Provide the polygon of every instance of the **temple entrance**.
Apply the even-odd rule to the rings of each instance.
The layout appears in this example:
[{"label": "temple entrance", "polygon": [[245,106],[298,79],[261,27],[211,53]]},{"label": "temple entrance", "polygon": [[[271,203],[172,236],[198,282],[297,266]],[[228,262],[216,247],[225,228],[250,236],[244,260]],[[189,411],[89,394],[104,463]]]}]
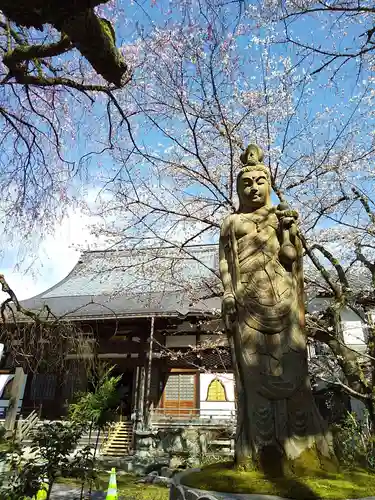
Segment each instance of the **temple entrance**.
[{"label": "temple entrance", "polygon": [[186,371],[178,373],[174,372],[168,374],[161,401],[161,406],[165,415],[185,416],[196,414],[197,400],[197,375],[195,371]]},{"label": "temple entrance", "polygon": [[116,367],[112,372],[112,376],[116,377],[121,376],[121,378],[118,384],[118,391],[120,396],[119,411],[119,417],[124,420],[130,420],[132,411],[133,389],[133,370],[124,371],[124,368]]}]

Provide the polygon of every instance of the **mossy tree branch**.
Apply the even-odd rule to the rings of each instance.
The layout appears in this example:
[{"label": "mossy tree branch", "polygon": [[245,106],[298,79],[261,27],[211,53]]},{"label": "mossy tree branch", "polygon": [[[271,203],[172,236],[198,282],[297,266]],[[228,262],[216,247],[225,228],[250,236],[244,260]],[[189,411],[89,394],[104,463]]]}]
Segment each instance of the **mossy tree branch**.
[{"label": "mossy tree branch", "polygon": [[41,312],[47,311],[47,317],[54,317],[57,321],[57,317],[55,316],[47,305],[44,306],[43,310],[38,313],[32,311],[23,307],[20,303],[15,293],[10,287],[5,279],[4,275],[0,274],[0,284],[3,292],[10,296],[1,304],[0,309],[1,318],[3,323],[7,323],[7,319],[5,313],[6,309],[10,312],[15,322],[15,316],[13,308],[12,309],[11,304],[14,304],[16,311],[33,320],[36,324],[40,325],[42,322],[41,317]]},{"label": "mossy tree branch", "polygon": [[310,329],[310,336],[316,340],[325,344],[329,347],[337,362],[346,378],[348,384],[362,399],[367,401],[370,397],[372,393],[371,386],[364,373],[360,363],[358,353],[348,347],[336,337],[336,335],[331,333],[325,328],[318,327]]},{"label": "mossy tree branch", "polygon": [[[46,65],[43,60],[44,58],[56,56],[60,55],[68,51],[72,48],[72,44],[70,40],[65,34],[61,38],[58,42],[44,45],[28,45],[24,43],[16,47],[10,52],[4,55],[3,60],[4,64],[9,68],[9,73],[3,81],[3,83],[13,78],[20,84],[27,85],[33,85],[43,87],[62,86],[72,88],[79,91],[86,92],[90,91],[107,92],[110,87],[103,85],[90,85],[78,82],[72,79],[58,76],[52,77],[45,75],[41,70],[42,65]],[[33,63],[37,70],[37,75],[29,73],[29,63]]]},{"label": "mossy tree branch", "polygon": [[344,270],[338,259],[335,258],[332,253],[328,250],[322,245],[318,244],[315,244],[310,247],[311,251],[318,250],[332,265],[336,271],[341,285],[341,289],[338,293],[337,300],[341,296],[346,294],[350,290],[350,286]]},{"label": "mossy tree branch", "polygon": [[[93,8],[101,3],[105,3],[109,0],[78,1],[52,2],[45,0],[24,1],[20,0],[0,0],[0,8],[7,17],[19,26],[32,27],[43,30],[43,24],[52,24],[61,34],[60,42],[48,44],[44,46],[29,44],[12,28],[5,23],[0,25],[18,46],[14,49],[8,48],[8,52],[5,56],[5,64],[11,69],[10,76],[14,77],[18,83],[38,85],[38,81],[28,75],[26,67],[29,61],[62,54],[75,47],[89,62],[98,74],[102,75],[105,80],[116,87],[123,87],[130,79],[128,67],[116,45],[114,30],[110,22],[97,16]],[[66,85],[68,81],[58,82],[54,79],[49,80],[51,85]],[[46,86],[47,78],[42,77],[39,84]]]},{"label": "mossy tree branch", "polygon": [[27,61],[60,55],[72,48],[72,44],[68,36],[62,33],[60,40],[57,42],[44,45],[28,45],[24,43],[18,45],[12,50],[4,55],[3,61],[8,66],[10,71],[13,66],[21,63]]},{"label": "mossy tree branch", "polygon": [[370,205],[368,197],[361,193],[355,188],[353,186],[352,191],[354,194],[358,199],[362,205],[366,212],[372,224],[375,224],[375,211],[370,208]]},{"label": "mossy tree branch", "polygon": [[[332,353],[346,380],[346,383],[337,382],[348,394],[362,400],[369,410],[375,429],[375,344],[372,340],[375,336],[375,329],[373,326],[368,340],[369,358],[366,363],[371,366],[371,377],[365,376],[363,360],[358,352],[346,346],[341,335],[341,312],[344,307],[348,307],[359,314],[356,304],[357,297],[352,293],[346,273],[341,263],[330,251],[320,244],[310,245],[301,230],[298,230],[299,237],[306,254],[329,287],[333,293],[333,303],[327,309],[319,320],[313,325],[308,325],[308,333],[310,337],[328,346]],[[315,250],[319,251],[331,264],[337,273],[339,284],[335,283],[326,267],[315,254]],[[353,193],[357,196],[369,217],[371,222],[375,222],[375,213],[371,210],[368,200],[353,188]],[[374,287],[375,285],[375,264],[369,263],[357,248],[357,258],[362,261],[372,273]],[[284,194],[273,178],[272,187],[281,202],[285,202]],[[348,196],[344,196],[338,202],[346,200]]]}]

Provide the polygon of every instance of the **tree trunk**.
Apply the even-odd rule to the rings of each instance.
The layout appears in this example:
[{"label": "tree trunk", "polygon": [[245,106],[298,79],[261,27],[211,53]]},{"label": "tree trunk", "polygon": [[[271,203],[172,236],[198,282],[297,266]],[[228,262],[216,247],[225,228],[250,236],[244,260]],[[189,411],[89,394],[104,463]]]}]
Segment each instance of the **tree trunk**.
[{"label": "tree trunk", "polygon": [[46,494],[46,500],[49,500],[51,496],[52,490],[55,480],[55,478],[54,477],[50,477],[49,479],[48,477],[48,488]]},{"label": "tree trunk", "polygon": [[[84,491],[85,479],[83,479],[81,486],[80,496],[80,500],[82,500],[84,495]],[[91,421],[89,431],[89,445],[91,444],[91,440],[93,425],[93,421]]]},{"label": "tree trunk", "polygon": [[[95,443],[95,445],[93,459],[93,466],[94,466],[96,455],[98,445],[101,431],[101,429],[99,426]],[[92,480],[90,480],[90,483],[88,496],[91,500],[92,486]]]}]

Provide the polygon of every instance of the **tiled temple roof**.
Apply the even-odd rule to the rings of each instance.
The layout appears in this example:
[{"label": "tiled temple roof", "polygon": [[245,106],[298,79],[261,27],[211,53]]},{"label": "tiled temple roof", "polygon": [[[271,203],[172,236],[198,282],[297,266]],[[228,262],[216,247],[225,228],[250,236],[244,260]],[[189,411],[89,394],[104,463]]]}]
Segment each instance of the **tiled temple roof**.
[{"label": "tiled temple roof", "polygon": [[46,303],[55,315],[73,319],[84,318],[127,317],[135,316],[166,315],[207,314],[220,307],[220,298],[202,299],[208,295],[204,283],[215,278],[212,271],[218,269],[218,245],[188,246],[182,251],[173,247],[126,250],[113,250],[84,252],[75,267],[63,280],[39,295],[22,302],[23,307],[33,310],[40,310]]},{"label": "tiled temple roof", "polygon": [[[142,248],[84,252],[76,265],[66,278],[36,297],[21,302],[24,307],[33,310],[40,310],[46,303],[55,315],[73,319],[88,318],[131,317],[144,317],[152,315],[168,316],[207,315],[220,308],[220,297],[206,299],[212,294],[212,288],[218,290],[218,245],[202,245],[200,246],[187,246],[182,250],[176,247]],[[329,289],[320,275],[313,267],[306,262],[305,273],[307,280],[306,292],[309,297],[324,296],[329,295]],[[364,290],[371,290],[371,279],[365,269],[352,269],[347,275],[353,291]],[[337,276],[333,271],[332,275],[335,280]]]}]

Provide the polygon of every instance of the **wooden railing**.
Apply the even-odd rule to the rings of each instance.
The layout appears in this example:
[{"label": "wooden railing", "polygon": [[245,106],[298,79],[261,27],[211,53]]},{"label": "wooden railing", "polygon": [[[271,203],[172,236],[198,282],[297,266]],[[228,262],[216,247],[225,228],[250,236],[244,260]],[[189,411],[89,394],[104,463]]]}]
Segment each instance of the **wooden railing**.
[{"label": "wooden railing", "polygon": [[179,422],[188,421],[198,425],[203,424],[222,425],[220,424],[230,425],[236,421],[236,409],[229,409],[193,408],[169,407],[167,408],[156,408],[151,411],[151,422],[153,423],[160,422],[171,423],[175,421]]},{"label": "wooden railing", "polygon": [[17,438],[20,442],[24,439],[27,438],[30,433],[30,432],[35,426],[39,420],[39,416],[37,412],[38,411],[33,410],[28,416],[25,420],[21,416],[17,422]]}]

